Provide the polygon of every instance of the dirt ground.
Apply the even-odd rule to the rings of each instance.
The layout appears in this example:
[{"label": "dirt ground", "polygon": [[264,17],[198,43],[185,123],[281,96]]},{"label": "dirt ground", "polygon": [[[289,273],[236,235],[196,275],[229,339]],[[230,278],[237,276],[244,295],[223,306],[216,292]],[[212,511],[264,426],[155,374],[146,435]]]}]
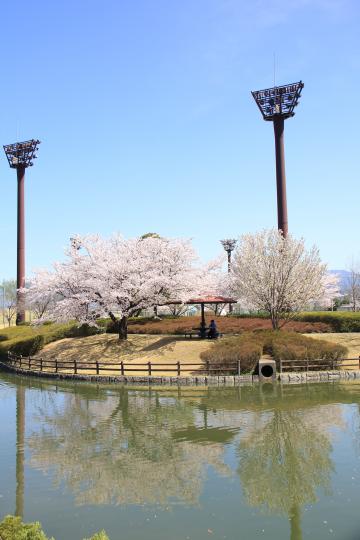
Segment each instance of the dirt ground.
[{"label": "dirt ground", "polygon": [[[315,339],[320,339],[345,346],[348,348],[347,358],[352,359],[356,359],[345,363],[355,366],[353,367],[359,369],[360,344],[360,333],[320,333],[318,334],[311,334],[311,337]],[[349,365],[347,368],[348,369],[352,368]]]},{"label": "dirt ground", "polygon": [[[113,334],[102,334],[84,338],[73,338],[63,339],[49,344],[37,355],[45,360],[54,359],[61,361],[75,360],[85,362],[97,361],[107,363],[114,362],[118,364],[122,361],[126,364],[144,364],[150,361],[154,366],[161,363],[176,364],[179,360],[182,364],[201,363],[200,353],[213,345],[212,341],[186,338],[175,336],[135,335],[129,335],[127,342],[119,342],[117,335]],[[141,366],[133,366],[142,371],[132,372],[128,371],[128,375],[146,375],[148,370],[141,370]],[[152,375],[176,375],[176,372],[155,371]],[[200,366],[189,366],[187,374],[197,370]],[[81,370],[81,373],[94,373],[94,371]],[[112,375],[111,371],[102,374]],[[117,374],[120,374],[117,367]]]},{"label": "dirt ground", "polygon": [[[119,374],[120,360],[138,370],[125,372],[125,374],[142,376],[148,374],[148,370],[143,366],[137,366],[133,364],[144,364],[150,361],[156,370],[151,373],[156,376],[177,375],[176,371],[163,371],[172,367],[160,365],[165,363],[175,365],[179,361],[183,365],[189,365],[188,369],[182,367],[181,373],[186,375],[194,372],[201,367],[191,365],[202,363],[200,353],[213,345],[212,341],[186,338],[178,336],[140,335],[135,334],[129,335],[127,342],[119,342],[117,335],[113,334],[102,334],[89,337],[64,339],[48,344],[38,356],[44,360],[55,359],[59,361],[103,362],[104,364],[117,363],[113,370],[100,372],[100,374],[107,375]],[[360,341],[360,333],[321,333],[310,335],[315,339],[321,339],[346,346],[348,350],[347,358],[354,359],[347,362],[343,369],[359,369]],[[95,374],[95,368],[78,371],[84,374]]]}]

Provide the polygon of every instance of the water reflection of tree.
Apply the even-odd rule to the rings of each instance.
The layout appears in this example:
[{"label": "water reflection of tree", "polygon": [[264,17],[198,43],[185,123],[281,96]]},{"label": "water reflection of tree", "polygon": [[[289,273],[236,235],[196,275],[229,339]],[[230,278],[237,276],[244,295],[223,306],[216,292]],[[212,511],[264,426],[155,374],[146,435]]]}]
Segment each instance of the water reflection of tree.
[{"label": "water reflection of tree", "polygon": [[229,473],[222,460],[223,448],[221,443],[196,445],[188,441],[178,441],[172,437],[173,431],[194,424],[194,409],[183,402],[138,394],[122,388],[117,396],[110,396],[104,401],[90,401],[81,396],[65,395],[62,405],[56,405],[40,416],[41,427],[28,438],[31,455],[31,464],[45,471],[53,470],[57,483],[64,481],[75,495],[78,504],[130,504],[153,503],[165,504],[171,499],[176,499],[192,504],[196,503],[200,495],[207,464],[213,465],[219,473]]},{"label": "water reflection of tree", "polygon": [[[289,517],[291,528],[291,540],[298,540],[302,539],[301,524],[301,510],[304,505],[315,502],[317,498],[316,492],[318,488],[329,489],[331,473],[333,469],[330,453],[332,448],[329,436],[324,428],[340,418],[332,406],[322,408],[321,416],[315,414],[314,409],[302,410],[291,410],[277,409],[263,413],[258,413],[257,424],[239,444],[239,473],[244,493],[250,504],[267,509],[272,512],[286,513]],[[325,416],[329,412],[329,419]]]}]

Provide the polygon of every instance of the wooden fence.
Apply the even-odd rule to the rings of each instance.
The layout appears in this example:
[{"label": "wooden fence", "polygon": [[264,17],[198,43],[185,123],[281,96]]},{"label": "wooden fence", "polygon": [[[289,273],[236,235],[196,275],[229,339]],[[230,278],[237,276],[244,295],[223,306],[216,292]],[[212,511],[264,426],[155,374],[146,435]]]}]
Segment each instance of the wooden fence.
[{"label": "wooden fence", "polygon": [[[151,376],[160,372],[178,375],[195,372],[200,375],[213,375],[222,374],[241,375],[240,361],[221,365],[212,364],[208,362],[196,363],[183,363],[179,361],[175,363],[154,363],[150,362],[142,363],[126,363],[122,361],[115,362],[101,361],[90,361],[45,359],[37,357],[24,357],[15,355],[9,352],[7,362],[10,367],[23,369],[36,372],[66,373],[77,374],[82,371],[98,375],[108,372],[118,375],[126,375],[140,373]],[[280,373],[291,371],[303,371],[336,370],[349,367],[360,370],[360,357],[354,358],[331,360],[280,360],[279,365]]]},{"label": "wooden fence", "polygon": [[126,363],[122,361],[117,362],[99,361],[89,361],[69,360],[47,359],[36,357],[24,357],[15,355],[9,352],[8,355],[8,365],[15,368],[19,368],[31,371],[60,373],[63,372],[74,374],[84,371],[99,375],[103,372],[111,372],[122,376],[134,373],[145,373],[150,376],[155,373],[164,372],[178,376],[185,373],[190,373],[196,371],[197,374],[207,375],[226,374],[241,375],[241,367],[239,361],[230,363],[225,366],[219,366],[208,363],[210,362],[192,363],[156,363],[149,362],[143,363]]},{"label": "wooden fence", "polygon": [[351,367],[353,369],[360,369],[360,356],[355,358],[349,358],[333,360],[311,360],[307,359],[301,360],[279,360],[279,367],[280,373],[287,371],[303,371],[334,370],[342,369],[347,367]]}]

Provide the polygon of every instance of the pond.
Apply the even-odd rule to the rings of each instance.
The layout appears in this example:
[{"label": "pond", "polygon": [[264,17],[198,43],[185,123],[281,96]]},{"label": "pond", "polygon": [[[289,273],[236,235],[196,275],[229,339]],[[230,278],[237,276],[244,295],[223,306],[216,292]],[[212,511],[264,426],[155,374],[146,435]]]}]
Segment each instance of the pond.
[{"label": "pond", "polygon": [[59,540],[79,540],[105,528],[111,540],[157,540],[250,539],[263,538],[271,540],[329,539],[354,540],[360,537],[360,383],[352,382],[299,385],[258,385],[233,388],[170,388],[126,387],[49,381],[17,377],[0,372],[0,418],[2,429],[0,452],[0,519],[9,512],[23,515],[25,521],[40,520],[47,535]]}]

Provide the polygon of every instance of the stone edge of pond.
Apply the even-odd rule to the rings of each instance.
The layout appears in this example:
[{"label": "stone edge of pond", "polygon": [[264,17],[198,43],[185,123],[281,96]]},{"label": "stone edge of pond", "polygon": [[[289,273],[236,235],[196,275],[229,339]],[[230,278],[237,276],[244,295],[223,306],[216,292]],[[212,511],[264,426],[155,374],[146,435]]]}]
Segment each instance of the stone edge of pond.
[{"label": "stone edge of pond", "polygon": [[[145,385],[173,385],[182,386],[186,385],[191,386],[237,386],[244,383],[248,383],[259,382],[259,376],[255,375],[223,376],[187,376],[182,377],[132,376],[106,376],[56,373],[42,372],[12,367],[5,363],[0,361],[0,369],[21,375],[30,376],[41,378],[99,383],[115,383]],[[292,372],[277,374],[277,379],[283,383],[326,382],[340,380],[345,380],[360,379],[360,370],[354,370],[350,371],[343,370],[339,371],[323,371],[301,372]],[[273,381],[264,379],[260,382],[271,382]]]}]

